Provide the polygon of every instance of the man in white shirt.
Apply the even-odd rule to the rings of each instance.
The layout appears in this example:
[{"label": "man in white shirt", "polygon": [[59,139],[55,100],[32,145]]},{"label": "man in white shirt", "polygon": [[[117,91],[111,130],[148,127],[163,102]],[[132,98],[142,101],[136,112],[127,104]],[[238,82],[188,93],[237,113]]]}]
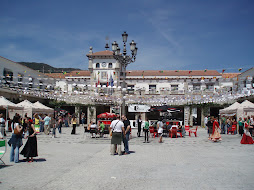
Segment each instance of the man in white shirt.
[{"label": "man in white shirt", "polygon": [[204,121],[204,125],[206,129],[208,121],[208,116],[205,116]]},{"label": "man in white shirt", "polygon": [[95,134],[95,136],[96,139],[96,135],[98,131],[98,127],[95,122],[94,119],[91,123],[90,128],[91,138],[93,138],[94,136],[93,134]]},{"label": "man in white shirt", "polygon": [[3,139],[4,135],[5,125],[5,121],[3,117],[3,115],[1,112],[0,117],[0,139]]},{"label": "man in white shirt", "polygon": [[119,156],[122,154],[121,148],[122,134],[125,135],[124,123],[120,120],[120,116],[118,114],[116,120],[113,120],[111,123],[110,128],[112,131],[111,148],[111,155],[114,155],[116,151],[116,148]]}]

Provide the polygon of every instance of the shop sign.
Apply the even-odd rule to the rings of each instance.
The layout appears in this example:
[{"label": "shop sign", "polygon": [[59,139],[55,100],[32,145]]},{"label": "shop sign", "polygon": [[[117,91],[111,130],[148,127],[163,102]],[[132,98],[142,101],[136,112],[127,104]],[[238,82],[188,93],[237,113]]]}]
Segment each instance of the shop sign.
[{"label": "shop sign", "polygon": [[128,112],[149,112],[150,106],[146,105],[132,104],[133,105],[129,105],[128,108]]}]

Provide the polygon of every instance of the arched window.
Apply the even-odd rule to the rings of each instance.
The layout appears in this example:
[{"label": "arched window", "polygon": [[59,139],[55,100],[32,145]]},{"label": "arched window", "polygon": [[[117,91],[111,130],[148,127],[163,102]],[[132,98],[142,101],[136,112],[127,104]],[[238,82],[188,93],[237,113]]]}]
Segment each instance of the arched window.
[{"label": "arched window", "polygon": [[108,67],[111,68],[112,68],[112,63],[109,63]]},{"label": "arched window", "polygon": [[98,63],[96,63],[96,68],[100,68],[100,64]]}]

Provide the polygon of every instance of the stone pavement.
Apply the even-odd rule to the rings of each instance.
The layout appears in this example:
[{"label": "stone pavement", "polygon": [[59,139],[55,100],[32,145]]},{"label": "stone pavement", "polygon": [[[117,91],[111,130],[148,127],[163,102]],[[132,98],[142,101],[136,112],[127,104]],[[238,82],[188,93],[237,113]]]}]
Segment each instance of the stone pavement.
[{"label": "stone pavement", "polygon": [[[131,155],[113,156],[109,155],[110,145],[110,138],[91,138],[89,134],[84,134],[82,127],[77,127],[77,135],[70,135],[72,128],[63,128],[63,134],[57,134],[57,138],[53,139],[49,136],[42,134],[38,135],[38,156],[35,162],[29,163],[22,161],[17,164],[9,162],[9,148],[3,159],[7,166],[0,166],[0,189],[62,189],[126,189],[209,189],[228,189],[226,190],[239,189],[250,190],[254,189],[254,164],[253,160],[254,152],[254,145],[240,145],[241,136],[237,135],[222,135],[222,142],[215,143],[208,141],[206,130],[202,128],[198,128],[198,137],[172,138],[165,137],[162,144],[158,144],[158,138],[150,138],[151,143],[143,143],[144,137],[136,138],[136,129],[133,130],[133,136],[130,142]],[[20,155],[21,161],[24,157]]]}]

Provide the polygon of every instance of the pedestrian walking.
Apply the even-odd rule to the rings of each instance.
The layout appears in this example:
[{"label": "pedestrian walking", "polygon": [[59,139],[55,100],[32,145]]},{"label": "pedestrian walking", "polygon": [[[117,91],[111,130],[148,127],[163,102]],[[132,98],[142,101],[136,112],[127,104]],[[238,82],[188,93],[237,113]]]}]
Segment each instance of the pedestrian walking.
[{"label": "pedestrian walking", "polygon": [[82,112],[81,117],[81,121],[82,127],[85,127],[85,121],[86,119],[85,114],[86,113]]},{"label": "pedestrian walking", "polygon": [[40,118],[38,114],[36,112],[34,115],[34,126],[36,130],[37,133],[41,132],[40,131]]},{"label": "pedestrian walking", "polygon": [[221,131],[219,124],[216,117],[215,119],[214,117],[213,124],[213,131],[211,136],[211,140],[215,142],[223,140],[221,138],[221,136],[218,130],[219,128]]},{"label": "pedestrian walking", "polygon": [[209,137],[208,135],[208,140],[211,140],[211,136],[213,129],[213,117],[212,117],[208,118],[207,128],[208,132]]},{"label": "pedestrian walking", "polygon": [[246,118],[244,118],[244,133],[242,138],[240,142],[242,144],[254,144],[254,142],[252,138],[251,134],[249,130],[250,129],[249,126],[250,128],[248,121],[248,119]]},{"label": "pedestrian walking", "polygon": [[5,121],[2,113],[0,113],[0,139],[3,139],[4,138],[5,128]]},{"label": "pedestrian walking", "polygon": [[250,118],[250,124],[249,122],[250,129],[249,127],[251,135],[253,138],[253,134],[254,122],[254,118],[253,114]]},{"label": "pedestrian walking", "polygon": [[[24,121],[28,124],[27,125],[28,136],[24,138],[28,138],[28,139],[23,149],[20,154],[27,158],[27,162],[33,162],[33,157],[37,157],[38,155],[37,146],[37,142],[36,131],[34,126],[30,121],[29,123],[29,118],[28,118]],[[29,157],[31,157],[31,160],[29,160]]]},{"label": "pedestrian walking", "polygon": [[11,146],[10,155],[10,162],[13,162],[18,163],[19,161],[19,148],[23,145],[22,140],[23,127],[20,124],[20,119],[17,114],[16,114],[13,119],[13,123],[14,123],[12,131],[12,136],[8,142],[9,146]]},{"label": "pedestrian walking", "polygon": [[57,121],[59,134],[61,134],[62,122],[63,124],[62,119],[62,117],[60,115],[58,118],[58,123]]},{"label": "pedestrian walking", "polygon": [[208,116],[205,116],[204,121],[204,125],[206,129],[208,121]]},{"label": "pedestrian walking", "polygon": [[149,130],[149,121],[147,117],[146,119],[144,128],[145,138],[144,144],[145,143],[149,143],[149,134],[148,136]]},{"label": "pedestrian walking", "polygon": [[125,134],[124,124],[121,120],[120,122],[120,117],[118,114],[115,121],[114,119],[111,123],[110,128],[112,132],[111,145],[111,155],[114,155],[116,151],[117,150],[119,157],[122,154],[121,149],[122,134]]},{"label": "pedestrian walking", "polygon": [[142,124],[141,115],[139,115],[137,121],[136,121],[138,126],[138,130],[137,135],[139,138],[141,134],[141,126]]},{"label": "pedestrian walking", "polygon": [[159,118],[157,124],[158,134],[160,138],[159,139],[159,143],[162,143],[163,127],[163,125],[162,118]]},{"label": "pedestrian walking", "polygon": [[74,116],[73,114],[71,122],[73,128],[72,129],[71,135],[72,134],[76,134],[76,124],[77,122],[75,114]]},{"label": "pedestrian walking", "polygon": [[65,127],[69,127],[69,122],[68,121],[69,119],[67,114],[65,114],[63,118]]},{"label": "pedestrian walking", "polygon": [[244,122],[240,116],[238,123],[239,127],[239,134],[242,136],[244,133]]},{"label": "pedestrian walking", "polygon": [[44,133],[47,135],[49,135],[50,129],[50,125],[51,117],[50,117],[46,114],[45,113],[44,124]]},{"label": "pedestrian walking", "polygon": [[226,121],[226,131],[225,131],[228,135],[228,131],[231,129],[232,125],[231,119],[229,116]]},{"label": "pedestrian walking", "polygon": [[130,153],[129,150],[129,142],[128,144],[130,133],[130,122],[125,115],[122,115],[122,120],[124,125],[124,129],[122,137],[123,137],[124,148],[124,152],[126,152],[123,154],[128,154]]},{"label": "pedestrian walking", "polygon": [[44,118],[42,114],[40,115],[38,115],[39,117],[40,122],[39,120],[40,129],[40,132],[44,132],[44,119],[45,115]]},{"label": "pedestrian walking", "polygon": [[225,116],[223,115],[221,118],[221,134],[225,134],[226,132],[226,128],[225,130],[226,126],[226,121],[227,121]]},{"label": "pedestrian walking", "polygon": [[53,117],[52,118],[51,124],[52,126],[52,138],[56,138],[56,132],[57,122],[57,118]]}]

